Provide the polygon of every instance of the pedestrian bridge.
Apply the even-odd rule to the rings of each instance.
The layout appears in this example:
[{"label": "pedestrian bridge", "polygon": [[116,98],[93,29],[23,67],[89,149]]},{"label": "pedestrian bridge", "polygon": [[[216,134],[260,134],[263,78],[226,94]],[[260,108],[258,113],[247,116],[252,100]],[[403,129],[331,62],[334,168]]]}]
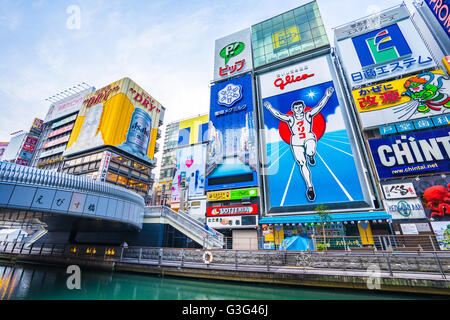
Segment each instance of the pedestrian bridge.
[{"label": "pedestrian bridge", "polygon": [[110,184],[68,174],[39,169],[0,161],[0,222],[5,223],[34,226],[38,225],[44,230],[58,232],[106,232],[119,232],[138,233],[143,227],[143,223],[158,223],[170,225],[201,245],[208,247],[222,247],[223,236],[213,230],[206,230],[203,225],[183,212],[178,213],[166,207],[145,207],[143,197],[130,190]]}]

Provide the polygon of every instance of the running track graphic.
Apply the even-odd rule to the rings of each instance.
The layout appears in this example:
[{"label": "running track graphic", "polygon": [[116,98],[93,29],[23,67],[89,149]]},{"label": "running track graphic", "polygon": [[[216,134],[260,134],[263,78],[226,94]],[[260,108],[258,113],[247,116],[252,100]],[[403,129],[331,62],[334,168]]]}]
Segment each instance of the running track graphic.
[{"label": "running track graphic", "polygon": [[[345,129],[324,134],[317,144],[316,163],[315,167],[309,166],[316,194],[316,198],[314,202],[309,202],[305,196],[306,188],[304,180],[300,173],[299,167],[293,158],[290,146],[283,141],[267,144],[268,174],[270,201],[271,207],[276,207],[306,205],[311,204],[343,202],[364,200],[352,153],[351,146]],[[278,145],[278,152],[275,151]]]}]

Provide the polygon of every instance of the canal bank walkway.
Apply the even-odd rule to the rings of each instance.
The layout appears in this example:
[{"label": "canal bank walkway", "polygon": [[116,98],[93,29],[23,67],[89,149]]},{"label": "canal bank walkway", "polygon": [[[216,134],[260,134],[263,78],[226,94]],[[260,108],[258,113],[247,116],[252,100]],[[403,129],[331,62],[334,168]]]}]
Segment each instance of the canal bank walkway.
[{"label": "canal bank walkway", "polygon": [[74,264],[87,268],[94,268],[119,272],[132,272],[146,274],[216,280],[319,287],[328,287],[371,290],[378,290],[427,294],[450,295],[450,256],[447,252],[395,253],[377,252],[373,253],[353,252],[286,252],[258,250],[254,251],[183,249],[168,248],[116,247],[49,245],[43,245],[33,248],[25,248],[19,244],[4,251],[0,246],[0,259],[18,263],[36,263],[65,266]]}]

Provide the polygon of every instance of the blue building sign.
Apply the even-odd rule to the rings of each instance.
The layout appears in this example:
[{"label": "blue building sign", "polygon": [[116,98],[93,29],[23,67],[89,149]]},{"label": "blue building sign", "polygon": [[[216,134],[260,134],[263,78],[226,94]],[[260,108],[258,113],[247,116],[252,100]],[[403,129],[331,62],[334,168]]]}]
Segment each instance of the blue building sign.
[{"label": "blue building sign", "polygon": [[442,28],[449,38],[450,36],[450,0],[426,0],[424,1],[430,9]]},{"label": "blue building sign", "polygon": [[374,162],[380,179],[393,178],[410,175],[416,175],[424,173],[445,173],[450,171],[450,135],[448,128],[439,128],[418,132],[404,133],[404,134],[368,140],[371,149]]},{"label": "blue building sign", "polygon": [[206,180],[205,191],[218,190],[239,187],[257,186],[257,159],[255,118],[252,89],[252,79],[250,74],[244,76],[213,85],[211,91],[208,156],[206,170]]}]

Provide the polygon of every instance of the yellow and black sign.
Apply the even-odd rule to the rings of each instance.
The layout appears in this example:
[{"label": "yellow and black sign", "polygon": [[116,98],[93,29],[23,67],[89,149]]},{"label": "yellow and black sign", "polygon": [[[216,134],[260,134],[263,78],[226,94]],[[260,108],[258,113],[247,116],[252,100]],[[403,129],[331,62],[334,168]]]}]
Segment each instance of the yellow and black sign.
[{"label": "yellow and black sign", "polygon": [[227,191],[222,191],[208,192],[207,195],[207,200],[210,201],[231,200],[230,194],[230,190],[225,190]]}]

